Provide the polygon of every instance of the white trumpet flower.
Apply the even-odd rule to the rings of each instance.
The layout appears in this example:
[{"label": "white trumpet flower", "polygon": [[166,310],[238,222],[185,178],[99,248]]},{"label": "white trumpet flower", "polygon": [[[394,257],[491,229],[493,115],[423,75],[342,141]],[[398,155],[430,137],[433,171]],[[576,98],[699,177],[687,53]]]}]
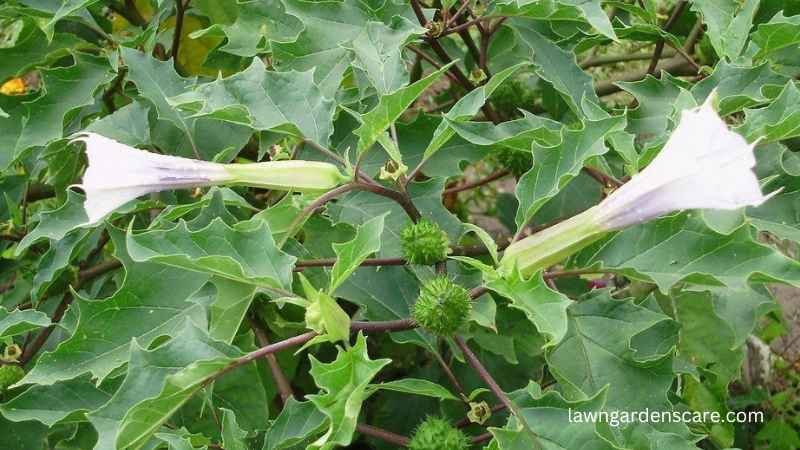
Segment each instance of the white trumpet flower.
[{"label": "white trumpet flower", "polygon": [[678,125],[657,157],[641,172],[594,207],[561,223],[513,244],[506,249],[501,265],[509,270],[515,266],[524,274],[529,274],[553,264],[600,238],[608,232],[645,222],[671,212],[688,209],[714,209],[729,210],[759,205],[771,197],[763,195],[753,168],[756,162],[753,152],[756,143],[748,144],[742,136],[730,130],[712,107],[712,94],[702,106],[683,111]]},{"label": "white trumpet flower", "polygon": [[336,167],[328,163],[307,161],[277,161],[247,164],[223,164],[153,153],[131,147],[95,133],[84,133],[73,140],[85,143],[89,164],[80,186],[87,196],[84,205],[90,223],[95,223],[119,207],[140,196],[164,190],[226,184],[244,185],[274,189],[302,191],[325,191],[337,186],[347,180]]}]

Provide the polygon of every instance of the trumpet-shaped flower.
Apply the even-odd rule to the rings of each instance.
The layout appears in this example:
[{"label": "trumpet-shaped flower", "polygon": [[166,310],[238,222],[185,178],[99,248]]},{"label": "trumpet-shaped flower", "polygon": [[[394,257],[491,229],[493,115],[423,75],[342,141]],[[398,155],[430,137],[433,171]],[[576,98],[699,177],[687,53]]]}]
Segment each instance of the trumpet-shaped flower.
[{"label": "trumpet-shaped flower", "polygon": [[568,220],[518,242],[508,247],[501,262],[504,267],[510,268],[516,265],[524,273],[532,273],[558,261],[601,237],[608,232],[644,222],[674,211],[688,209],[717,209],[728,210],[760,205],[770,197],[762,194],[756,175],[752,170],[756,163],[753,151],[755,144],[748,144],[742,136],[730,130],[711,105],[712,96],[698,108],[683,111],[678,125],[657,157],[641,172],[594,207]]},{"label": "trumpet-shaped flower", "polygon": [[274,189],[306,191],[323,191],[335,187],[347,179],[335,167],[329,163],[304,161],[280,161],[246,164],[222,164],[173,156],[161,155],[133,148],[98,134],[85,133],[73,140],[85,143],[89,165],[79,186],[86,194],[85,209],[90,223],[95,223],[117,208],[134,199],[145,194],[166,190],[225,184],[235,184]]}]

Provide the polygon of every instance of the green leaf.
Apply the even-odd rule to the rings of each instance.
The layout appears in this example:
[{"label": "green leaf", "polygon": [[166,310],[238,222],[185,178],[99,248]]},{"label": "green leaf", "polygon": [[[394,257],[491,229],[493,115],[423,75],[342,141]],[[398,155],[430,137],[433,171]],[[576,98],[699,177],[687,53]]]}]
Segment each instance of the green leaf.
[{"label": "green leaf", "polygon": [[238,351],[224,344],[210,339],[207,333],[193,325],[190,320],[184,320],[172,340],[152,350],[143,349],[136,338],[129,345],[130,359],[125,379],[108,403],[89,414],[88,418],[99,434],[97,448],[138,448],[145,444],[171,414],[201,388],[206,380],[228,362],[232,356],[238,356]]},{"label": "green leaf", "polygon": [[572,6],[578,8],[589,23],[598,31],[603,35],[613,40],[617,40],[617,36],[614,31],[613,27],[605,10],[604,10],[600,0],[558,0],[559,3]]},{"label": "green leaf", "polygon": [[695,0],[692,4],[692,9],[702,14],[704,22],[708,28],[708,35],[717,54],[721,57],[733,60],[740,55],[748,38],[750,29],[759,6],[760,0],[752,0],[741,3],[733,2],[726,0]]},{"label": "green leaf", "polygon": [[229,409],[221,408],[223,413],[222,418],[222,439],[223,447],[227,450],[249,450],[245,440],[247,433],[239,427],[238,422],[237,424],[235,413]]},{"label": "green leaf", "polygon": [[224,7],[224,12],[216,4],[213,9],[207,2],[196,5],[213,19],[214,25],[206,29],[194,32],[189,36],[196,39],[203,36],[227,36],[227,42],[218,49],[221,51],[243,57],[252,57],[270,50],[270,41],[293,42],[302,29],[302,24],[296,17],[286,14],[285,8],[279,0],[263,0],[246,2],[232,2]]},{"label": "green leaf", "polygon": [[104,390],[97,387],[86,376],[71,380],[58,382],[52,385],[36,385],[10,400],[0,405],[0,411],[6,419],[16,422],[34,420],[51,427],[57,423],[62,422],[85,420],[82,413],[97,409],[110,399],[111,395]]},{"label": "green leaf", "polygon": [[186,112],[179,110],[171,103],[170,99],[193,89],[197,83],[195,79],[181,78],[175,71],[172,61],[160,61],[148,55],[123,46],[120,51],[123,60],[128,67],[127,79],[133,82],[137,87],[141,96],[149,101],[155,109],[159,120],[160,132],[153,136],[158,139],[153,143],[173,154],[211,160],[221,151],[231,147],[239,148],[245,144],[252,133],[250,129],[241,125],[201,118],[193,118]]},{"label": "green leaf", "polygon": [[[669,317],[637,305],[631,301],[615,300],[606,291],[572,304],[568,310],[569,323],[566,337],[546,356],[551,371],[561,384],[569,398],[579,399],[593,396],[607,389],[607,410],[626,410],[661,409],[668,405],[666,395],[673,379],[671,353],[677,341],[677,327],[672,323],[668,330],[670,334],[646,333],[672,322]],[[661,350],[654,354],[647,352],[651,347]]]},{"label": "green leaf", "polygon": [[175,71],[172,63],[159,61],[146,54],[123,46],[120,50],[120,55],[128,67],[127,77],[138,87],[140,94],[154,105],[160,119],[167,120],[180,129],[184,138],[188,140],[194,152],[198,152],[193,128],[194,122],[171,106],[167,99],[186,91],[196,84],[196,80],[181,78]]},{"label": "green leaf", "polygon": [[120,108],[112,113],[100,119],[93,122],[87,127],[85,131],[94,132],[128,145],[133,146],[146,146],[151,142],[150,129],[150,124],[148,118],[150,108],[141,101],[135,101]]},{"label": "green leaf", "polygon": [[0,48],[0,58],[3,62],[0,72],[0,83],[11,77],[20,75],[33,66],[67,55],[73,47],[78,47],[81,42],[74,34],[57,33],[49,40],[32,18],[23,18],[19,23],[20,29],[12,46]]},{"label": "green leaf", "polygon": [[442,148],[454,135],[454,131],[451,127],[453,122],[464,122],[476,115],[496,89],[519,69],[528,63],[519,63],[503,70],[493,75],[486,84],[477,87],[459,99],[444,116],[445,120],[442,120],[436,129],[433,136],[427,146],[423,156],[423,161],[427,160]]},{"label": "green leaf", "polygon": [[515,401],[518,405],[523,419],[537,435],[536,441],[527,433],[517,428],[516,419],[512,419],[505,428],[489,428],[500,450],[527,450],[533,448],[543,448],[557,450],[567,450],[577,448],[586,448],[610,450],[614,447],[598,433],[595,422],[571,420],[571,415],[592,414],[602,410],[606,397],[606,392],[602,391],[588,398],[577,401],[566,401],[560,393],[552,391],[543,394],[538,386],[530,385]]},{"label": "green leaf", "polygon": [[755,329],[758,319],[768,312],[778,310],[779,306],[772,297],[770,291],[761,286],[749,286],[745,289],[741,290],[722,288],[713,288],[708,289],[714,304],[714,314],[720,317],[733,332],[732,348],[744,345],[747,338]]},{"label": "green leaf", "polygon": [[410,378],[404,378],[402,379],[370,385],[370,389],[376,390],[387,390],[425,396],[432,397],[444,400],[453,400],[457,401],[460,400],[444,387],[436,383],[424,379]]},{"label": "green leaf", "polygon": [[383,231],[386,214],[375,217],[359,226],[356,232],[356,236],[350,241],[343,243],[332,243],[337,259],[331,271],[328,292],[332,294],[360,265],[368,256],[380,250],[381,238]]},{"label": "green leaf", "polygon": [[253,284],[235,281],[220,277],[213,277],[211,281],[216,289],[215,300],[209,306],[209,335],[213,338],[228,343],[232,342],[258,290]]},{"label": "green leaf", "polygon": [[510,21],[516,34],[522,43],[530,49],[538,76],[552,84],[572,110],[579,117],[585,117],[581,106],[584,99],[596,104],[601,104],[595,92],[591,76],[584,72],[577,64],[573,53],[563,50],[546,37],[538,32],[532,25],[536,22],[515,18]]},{"label": "green leaf", "polygon": [[369,22],[379,21],[390,27],[395,16],[400,16],[406,19],[403,23],[407,27],[417,29],[415,18],[409,4],[391,2],[377,3],[366,3],[354,0],[321,3],[304,0],[287,0],[283,2],[289,15],[299,18],[305,28],[293,42],[272,42],[273,57],[280,71],[294,70],[303,71],[314,69],[314,78],[327,98],[333,98],[341,83],[345,72],[352,63],[352,53],[346,49],[352,46],[351,42],[361,34]]},{"label": "green leaf", "polygon": [[724,116],[750,106],[768,101],[772,97],[776,96],[780,90],[779,86],[784,86],[788,80],[785,76],[778,74],[766,63],[756,66],[741,66],[720,62],[715,68],[713,73],[708,77],[694,85],[690,90],[698,103],[702,103],[714,89],[719,100],[718,111],[720,115]]},{"label": "green leaf", "polygon": [[77,311],[78,319],[73,335],[59,344],[53,351],[42,354],[33,368],[19,384],[52,384],[58,381],[70,379],[87,372],[99,379],[105,378],[111,371],[127,362],[130,356],[130,342],[134,337],[143,345],[148,345],[159,336],[172,335],[183,326],[186,319],[191,318],[195,323],[206,324],[206,308],[192,296],[208,281],[208,275],[172,268],[158,264],[133,262],[125,251],[125,239],[122,231],[110,227],[109,232],[114,243],[115,255],[123,263],[126,273],[125,279],[119,290],[110,297],[102,301],[97,301],[78,295],[73,306]]},{"label": "green leaf", "polygon": [[76,109],[94,103],[94,94],[100,86],[110,81],[112,76],[105,59],[83,54],[75,55],[75,65],[42,70],[43,93],[34,100],[23,104],[20,111],[9,112],[10,117],[0,120],[0,170],[4,169],[31,147],[43,146],[64,136],[64,122]]},{"label": "green leaf", "polygon": [[629,111],[627,116],[628,124],[626,130],[637,135],[639,141],[649,141],[659,138],[668,130],[671,118],[674,112],[674,105],[678,96],[686,85],[680,80],[665,72],[660,79],[649,75],[640,81],[632,82],[618,82],[619,86],[636,97],[638,105],[636,109]]},{"label": "green leaf", "polygon": [[264,450],[280,450],[294,446],[321,432],[323,427],[326,423],[327,417],[311,401],[300,402],[293,398],[289,398],[278,416],[272,423],[264,439]]},{"label": "green leaf", "polygon": [[312,444],[312,448],[330,449],[338,445],[347,445],[351,443],[362,404],[368,396],[368,387],[371,380],[391,360],[387,359],[371,360],[367,354],[366,337],[359,332],[355,345],[346,350],[339,348],[336,359],[329,363],[322,363],[310,354],[311,366],[310,372],[316,384],[324,391],[320,394],[308,395],[307,398],[329,418],[329,425],[326,433]]},{"label": "green leaf", "polygon": [[0,338],[7,338],[22,334],[39,328],[49,326],[51,322],[47,314],[33,309],[19,310],[14,310],[10,312],[4,307],[0,306]]},{"label": "green leaf", "polygon": [[4,448],[18,450],[40,450],[47,447],[47,441],[48,428],[40,423],[35,421],[31,421],[16,423],[8,420],[0,415],[0,446]]},{"label": "green leaf", "polygon": [[510,306],[522,311],[526,316],[536,327],[539,332],[548,336],[547,346],[555,345],[562,341],[567,332],[567,308],[574,302],[559,292],[551,290],[545,283],[541,273],[536,274],[526,281],[523,277],[516,271],[505,278],[493,280],[486,284],[488,288],[511,300]]},{"label": "green leaf", "polygon": [[712,371],[721,377],[725,385],[738,375],[744,357],[743,348],[734,342],[735,337],[732,327],[721,317],[715,313],[714,298],[710,292],[683,292],[672,298],[672,304],[674,308],[675,319],[680,325],[679,354],[693,364],[706,370]]},{"label": "green leaf", "polygon": [[800,136],[800,93],[794,81],[789,81],[784,88],[779,96],[767,107],[758,109],[745,109],[745,122],[737,130],[745,135],[751,142],[759,138],[769,141],[779,141]]},{"label": "green leaf", "polygon": [[300,135],[327,147],[333,129],[332,125],[335,108],[334,102],[324,96],[314,81],[312,72],[280,72],[268,71],[259,57],[254,59],[248,68],[229,77],[199,85],[192,91],[171,100],[186,107],[194,107],[193,103],[199,102],[201,106],[192,117],[208,117],[246,126],[258,130],[277,130],[294,133],[294,129],[298,130]]},{"label": "green leaf", "polygon": [[[562,124],[543,117],[537,116],[523,111],[524,117],[495,125],[487,122],[449,122],[450,129],[470,143],[483,146],[491,146],[495,145],[529,153],[533,144],[544,145],[557,145],[560,141]],[[450,120],[445,117],[445,122]]]},{"label": "green leaf", "polygon": [[789,17],[784,16],[784,11],[780,11],[766,23],[759,24],[756,31],[752,33],[751,38],[753,43],[757,45],[758,50],[753,58],[758,60],[766,58],[775,53],[800,44],[800,15],[796,15]]},{"label": "green leaf", "polygon": [[568,183],[577,176],[589,158],[605,154],[608,150],[603,140],[607,133],[622,130],[625,126],[624,116],[617,116],[597,121],[587,121],[581,130],[562,129],[562,142],[553,146],[540,146],[535,143],[533,147],[534,167],[520,178],[516,188],[516,194],[519,204],[516,216],[517,227],[523,227],[545,203],[552,198]]},{"label": "green leaf", "polygon": [[35,228],[24,237],[20,242],[16,250],[16,254],[20,255],[32,245],[43,238],[47,238],[53,241],[59,241],[65,237],[69,232],[89,222],[83,204],[84,200],[84,196],[73,191],[68,191],[65,202],[58,208],[40,213],[39,217],[39,221]]},{"label": "green leaf", "polygon": [[577,256],[575,264],[584,268],[596,264],[611,270],[619,270],[631,277],[654,282],[663,293],[680,280],[718,286],[720,282],[726,286],[738,289],[744,288],[749,280],[777,280],[795,284],[800,283],[800,265],[770,248],[754,241],[749,227],[742,227],[729,235],[720,235],[705,227],[700,219],[683,213],[627,229],[589,247]]},{"label": "green leaf", "polygon": [[748,219],[757,229],[770,232],[783,239],[788,239],[796,242],[800,240],[800,218],[797,213],[798,205],[800,201],[800,190],[795,186],[790,184],[782,187],[784,190],[776,194],[768,201],[757,207],[750,207],[746,209],[746,215]]},{"label": "green leaf", "polygon": [[186,223],[182,221],[170,230],[156,230],[135,234],[129,229],[126,238],[127,247],[132,259],[137,262],[152,262],[214,275],[234,281],[269,288],[284,288],[290,286],[293,266],[296,259],[277,248],[266,223],[259,220],[240,223],[231,228],[219,219],[215,219],[206,227],[196,231],[189,230]]},{"label": "green leaf", "polygon": [[451,63],[408,86],[400,89],[390,94],[381,96],[377,105],[371,110],[361,116],[361,125],[352,132],[359,137],[357,150],[359,154],[369,149],[378,139],[423,92],[427,88],[441,77],[450,68]]},{"label": "green leaf", "polygon": [[87,238],[92,234],[90,230],[77,230],[68,234],[61,240],[51,242],[51,247],[41,258],[33,282],[33,288],[31,294],[32,300],[37,300],[43,297],[50,286],[61,274],[67,270],[74,257],[82,251],[88,245],[92,245],[95,241]]},{"label": "green leaf", "polygon": [[355,55],[353,65],[364,71],[371,84],[381,96],[397,91],[408,83],[408,75],[405,63],[402,57],[401,49],[410,38],[415,35],[422,34],[427,30],[411,23],[405,18],[395,17],[388,26],[381,22],[368,22],[359,35],[349,44],[349,48]]}]

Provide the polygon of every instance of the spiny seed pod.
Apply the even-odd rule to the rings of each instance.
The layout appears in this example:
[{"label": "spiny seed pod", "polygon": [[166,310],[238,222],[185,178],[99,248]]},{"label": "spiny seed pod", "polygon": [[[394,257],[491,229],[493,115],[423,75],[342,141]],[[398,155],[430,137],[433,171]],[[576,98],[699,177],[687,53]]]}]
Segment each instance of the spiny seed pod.
[{"label": "spiny seed pod", "polygon": [[467,320],[471,310],[471,300],[467,290],[451,281],[445,275],[430,280],[423,285],[418,298],[413,308],[413,317],[420,326],[438,335],[445,336],[453,335]]},{"label": "spiny seed pod", "polygon": [[417,428],[407,447],[412,450],[465,450],[469,448],[469,440],[465,434],[460,430],[456,429],[445,420],[438,417],[428,416]]},{"label": "spiny seed pod", "polygon": [[431,265],[446,259],[449,246],[449,240],[447,235],[436,223],[423,219],[414,224],[410,224],[401,231],[401,243],[404,256],[411,264]]},{"label": "spiny seed pod", "polygon": [[23,368],[17,365],[10,364],[6,365],[0,366],[0,392],[4,392],[8,387],[14,384],[23,378],[25,374]]}]

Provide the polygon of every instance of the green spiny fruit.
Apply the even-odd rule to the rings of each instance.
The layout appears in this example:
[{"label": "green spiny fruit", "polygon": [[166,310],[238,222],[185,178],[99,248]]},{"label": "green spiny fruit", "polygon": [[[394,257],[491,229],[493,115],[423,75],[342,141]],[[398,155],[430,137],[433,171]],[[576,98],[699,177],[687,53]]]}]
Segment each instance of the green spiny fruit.
[{"label": "green spiny fruit", "polygon": [[408,446],[410,450],[464,450],[468,449],[470,444],[466,435],[461,431],[455,428],[445,420],[438,417],[428,416],[417,428]]},{"label": "green spiny fruit", "polygon": [[25,373],[22,367],[12,364],[0,366],[0,392],[4,392],[8,387],[14,384],[20,380],[24,377]]},{"label": "green spiny fruit", "polygon": [[462,287],[454,283],[445,276],[440,276],[430,280],[423,285],[418,298],[413,308],[413,316],[417,324],[437,335],[446,336],[453,335],[468,319],[471,309],[471,301],[468,291]]},{"label": "green spiny fruit", "polygon": [[406,226],[401,232],[401,242],[403,254],[407,261],[413,264],[430,265],[442,261],[446,259],[449,247],[449,240],[447,234],[434,222],[423,219],[416,223]]}]

